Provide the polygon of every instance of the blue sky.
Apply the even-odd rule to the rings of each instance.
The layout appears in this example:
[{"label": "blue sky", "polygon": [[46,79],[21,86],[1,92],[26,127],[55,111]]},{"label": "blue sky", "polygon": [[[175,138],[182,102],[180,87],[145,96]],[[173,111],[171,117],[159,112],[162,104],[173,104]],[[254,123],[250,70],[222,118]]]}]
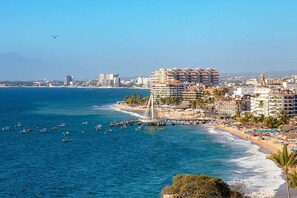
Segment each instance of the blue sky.
[{"label": "blue sky", "polygon": [[[14,52],[21,56],[36,59],[42,59],[52,62],[51,69],[57,70],[57,76],[51,76],[47,78],[60,78],[67,73],[75,75],[79,79],[83,79],[95,77],[100,73],[118,73],[122,76],[148,75],[153,71],[161,67],[206,67],[211,66],[222,72],[247,72],[254,71],[258,72],[276,70],[291,70],[297,68],[297,1],[261,0],[165,0],[69,0],[0,0],[0,23],[1,27],[0,48],[0,53]],[[29,67],[23,75],[30,77],[31,72]],[[2,74],[11,68],[1,68]],[[53,39],[51,35],[60,35],[57,39]],[[50,68],[39,68],[45,71]]]}]

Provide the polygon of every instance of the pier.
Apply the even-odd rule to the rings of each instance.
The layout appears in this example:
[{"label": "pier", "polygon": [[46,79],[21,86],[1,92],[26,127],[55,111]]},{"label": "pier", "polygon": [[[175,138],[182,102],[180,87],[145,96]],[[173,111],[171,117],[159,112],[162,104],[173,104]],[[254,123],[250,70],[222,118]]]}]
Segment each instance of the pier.
[{"label": "pier", "polygon": [[139,126],[143,125],[152,126],[166,126],[167,123],[171,123],[171,125],[182,124],[188,124],[193,125],[204,124],[211,121],[213,119],[209,118],[202,117],[190,118],[181,118],[177,119],[173,118],[167,118],[159,117],[157,111],[154,106],[154,97],[151,93],[144,116],[144,117],[137,120],[132,120],[119,122],[115,122],[110,124],[110,127],[125,127],[131,125],[132,127],[135,123]]},{"label": "pier", "polygon": [[166,118],[158,121],[154,121],[150,122],[139,120],[133,120],[125,121],[110,123],[110,127],[117,127],[132,126],[136,124],[137,125],[146,125],[151,126],[149,125],[156,126],[166,126],[169,122],[171,125],[182,124],[188,124],[192,125],[205,124],[211,122],[212,119],[210,118],[204,118],[186,119],[188,118],[182,119],[176,119]]}]

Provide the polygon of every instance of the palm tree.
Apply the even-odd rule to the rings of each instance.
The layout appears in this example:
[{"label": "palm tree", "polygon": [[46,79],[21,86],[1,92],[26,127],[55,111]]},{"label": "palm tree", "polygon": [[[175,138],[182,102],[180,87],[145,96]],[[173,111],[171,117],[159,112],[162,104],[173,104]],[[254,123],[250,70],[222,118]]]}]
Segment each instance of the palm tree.
[{"label": "palm tree", "polygon": [[294,188],[297,187],[297,174],[296,170],[294,170],[288,174],[289,185]]},{"label": "palm tree", "polygon": [[263,108],[264,106],[264,101],[260,100],[262,101],[259,101],[259,108]]},{"label": "palm tree", "polygon": [[289,117],[287,113],[284,109],[281,109],[279,113],[277,115],[278,119],[280,120],[281,124],[287,124],[289,120]]},{"label": "palm tree", "polygon": [[290,193],[288,179],[289,169],[295,165],[296,165],[297,161],[296,154],[297,156],[297,153],[295,153],[291,152],[289,155],[289,153],[286,146],[284,144],[283,149],[283,151],[278,151],[278,154],[274,154],[266,157],[269,159],[273,161],[277,166],[281,168],[285,175],[287,186],[287,188],[288,198],[292,197],[290,195]]}]

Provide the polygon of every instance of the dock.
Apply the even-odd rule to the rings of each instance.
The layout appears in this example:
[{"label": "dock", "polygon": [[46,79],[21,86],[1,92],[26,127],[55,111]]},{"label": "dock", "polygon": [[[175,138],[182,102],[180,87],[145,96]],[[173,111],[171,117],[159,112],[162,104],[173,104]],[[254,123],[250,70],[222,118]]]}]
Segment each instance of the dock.
[{"label": "dock", "polygon": [[162,126],[166,126],[166,124],[170,123],[171,125],[182,124],[188,124],[192,125],[205,124],[211,122],[212,119],[210,118],[200,118],[190,119],[184,118],[186,119],[172,119],[166,118],[159,122],[144,122],[140,120],[132,120],[117,122],[110,123],[110,127],[118,127],[131,126],[135,125],[135,124],[139,126],[142,125],[147,125]]}]

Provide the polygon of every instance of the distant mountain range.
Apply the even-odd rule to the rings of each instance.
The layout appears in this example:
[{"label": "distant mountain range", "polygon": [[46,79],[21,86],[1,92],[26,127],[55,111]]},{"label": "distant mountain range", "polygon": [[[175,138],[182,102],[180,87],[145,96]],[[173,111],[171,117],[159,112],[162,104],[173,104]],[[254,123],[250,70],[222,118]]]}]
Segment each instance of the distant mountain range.
[{"label": "distant mountain range", "polygon": [[229,73],[221,73],[221,77],[234,77],[238,76],[251,77],[259,76],[262,72],[265,76],[277,77],[284,76],[288,76],[297,75],[297,70],[292,70],[288,71],[273,71],[257,72],[245,72]]},{"label": "distant mountain range", "polygon": [[[36,59],[24,57],[19,55],[15,53],[0,53],[0,81],[9,80],[21,80],[25,81],[29,80],[52,79],[60,79],[62,80],[65,73],[61,64],[55,63],[50,62],[42,59]],[[56,68],[62,68],[59,70]]]}]

